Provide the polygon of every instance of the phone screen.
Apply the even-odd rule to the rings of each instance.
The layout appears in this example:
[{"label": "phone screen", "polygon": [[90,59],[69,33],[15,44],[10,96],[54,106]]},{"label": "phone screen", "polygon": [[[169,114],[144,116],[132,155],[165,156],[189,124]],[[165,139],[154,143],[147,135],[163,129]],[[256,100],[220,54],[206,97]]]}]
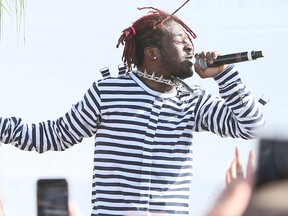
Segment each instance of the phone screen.
[{"label": "phone screen", "polygon": [[68,185],[66,180],[64,179],[39,179],[37,182],[37,215],[40,216],[68,216]]},{"label": "phone screen", "polygon": [[258,187],[262,185],[270,182],[288,178],[288,140],[282,139],[267,138],[260,140],[259,150],[258,163],[256,174],[256,183],[255,187]]}]

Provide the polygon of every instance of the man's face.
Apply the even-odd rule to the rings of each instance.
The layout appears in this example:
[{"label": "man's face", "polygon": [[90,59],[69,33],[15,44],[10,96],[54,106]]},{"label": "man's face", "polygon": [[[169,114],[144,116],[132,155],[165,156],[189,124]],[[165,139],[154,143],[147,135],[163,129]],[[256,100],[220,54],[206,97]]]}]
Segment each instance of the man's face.
[{"label": "man's face", "polygon": [[170,21],[165,25],[168,29],[169,34],[166,35],[162,40],[162,48],[158,49],[161,55],[162,63],[162,67],[172,75],[179,78],[184,79],[193,76],[193,70],[192,66],[193,66],[192,60],[193,56],[194,48],[187,33],[182,26],[178,23],[174,21]]}]

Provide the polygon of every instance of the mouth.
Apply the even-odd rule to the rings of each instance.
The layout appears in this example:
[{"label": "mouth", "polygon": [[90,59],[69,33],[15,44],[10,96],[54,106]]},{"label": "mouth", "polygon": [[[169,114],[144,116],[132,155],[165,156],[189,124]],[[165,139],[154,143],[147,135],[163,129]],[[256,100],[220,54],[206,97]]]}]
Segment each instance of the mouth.
[{"label": "mouth", "polygon": [[193,61],[192,63],[193,56],[186,56],[185,59],[185,61],[189,63],[190,66],[193,66]]},{"label": "mouth", "polygon": [[187,60],[188,60],[192,61],[193,57],[193,55],[188,55],[184,58]]}]

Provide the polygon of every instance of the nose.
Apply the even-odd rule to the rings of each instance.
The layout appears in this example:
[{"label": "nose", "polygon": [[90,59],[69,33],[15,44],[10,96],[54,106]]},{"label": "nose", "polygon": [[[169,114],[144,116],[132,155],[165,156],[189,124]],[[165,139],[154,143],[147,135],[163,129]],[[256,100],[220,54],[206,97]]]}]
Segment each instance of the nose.
[{"label": "nose", "polygon": [[184,48],[185,51],[191,53],[195,52],[194,51],[194,47],[192,43],[193,42],[188,41],[190,42],[186,42]]}]

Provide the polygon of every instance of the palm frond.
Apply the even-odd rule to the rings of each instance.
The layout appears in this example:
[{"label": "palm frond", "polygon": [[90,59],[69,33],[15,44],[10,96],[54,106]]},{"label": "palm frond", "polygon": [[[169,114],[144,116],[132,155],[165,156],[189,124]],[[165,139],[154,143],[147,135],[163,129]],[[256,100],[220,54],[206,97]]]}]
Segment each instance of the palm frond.
[{"label": "palm frond", "polygon": [[16,27],[17,37],[17,44],[18,42],[19,36],[22,28],[23,26],[24,36],[24,43],[25,41],[25,18],[26,0],[0,0],[0,40],[1,40],[3,32],[3,12],[5,11],[11,18],[15,18]]}]

